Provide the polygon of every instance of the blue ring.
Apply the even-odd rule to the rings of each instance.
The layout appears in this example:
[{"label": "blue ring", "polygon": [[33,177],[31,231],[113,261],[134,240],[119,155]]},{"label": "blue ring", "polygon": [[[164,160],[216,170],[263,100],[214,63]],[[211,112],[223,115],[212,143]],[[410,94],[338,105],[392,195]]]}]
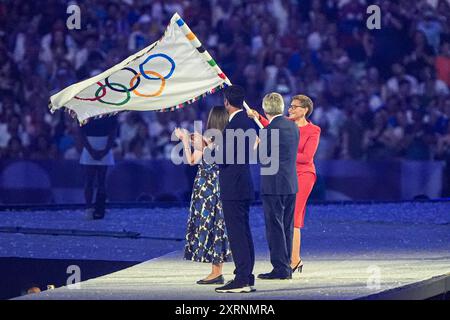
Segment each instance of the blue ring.
[{"label": "blue ring", "polygon": [[161,53],[157,53],[159,54],[154,54],[147,57],[145,61],[139,65],[140,72],[143,77],[150,80],[160,80],[160,78],[152,77],[147,75],[145,72],[143,67],[147,62],[156,57],[162,57],[167,59],[171,64],[171,69],[169,73],[163,78],[166,79],[170,78],[173,73],[175,68],[175,64],[174,60],[165,54]]}]

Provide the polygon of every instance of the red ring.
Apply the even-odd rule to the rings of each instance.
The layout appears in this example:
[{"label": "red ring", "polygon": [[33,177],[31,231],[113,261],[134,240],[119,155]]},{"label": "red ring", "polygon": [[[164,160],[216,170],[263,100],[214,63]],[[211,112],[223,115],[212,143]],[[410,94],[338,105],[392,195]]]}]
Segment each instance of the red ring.
[{"label": "red ring", "polygon": [[80,98],[76,96],[74,98],[78,100],[87,101],[97,101],[104,97],[106,94],[106,86],[104,86],[101,82],[97,82],[97,83],[100,87],[104,87],[102,89],[102,95],[98,96],[99,97],[89,98]]}]

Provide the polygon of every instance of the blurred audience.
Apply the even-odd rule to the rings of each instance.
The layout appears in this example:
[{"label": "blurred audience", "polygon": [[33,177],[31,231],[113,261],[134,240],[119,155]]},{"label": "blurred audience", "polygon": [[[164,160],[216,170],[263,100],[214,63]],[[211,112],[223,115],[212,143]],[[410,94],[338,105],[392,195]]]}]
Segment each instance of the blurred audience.
[{"label": "blurred audience", "polygon": [[[4,159],[77,159],[82,145],[77,137],[78,127],[74,119],[61,112],[51,115],[47,109],[48,97],[67,86],[96,74],[159,39],[173,13],[178,12],[187,22],[233,82],[246,87],[249,104],[257,110],[265,93],[277,90],[288,102],[293,94],[302,93],[312,97],[315,105],[313,121],[322,127],[322,139],[317,155],[318,159],[386,160],[402,158],[420,160],[440,159],[449,162],[450,74],[450,4],[448,0],[388,1],[341,0],[333,1],[303,0],[246,0],[180,0],[150,1],[146,0],[76,1],[81,7],[81,30],[67,30],[66,0],[39,1],[15,0],[0,2],[0,157]],[[213,95],[175,112],[157,113],[124,113],[119,116],[119,135],[114,145],[114,156],[129,159],[164,159],[170,155],[172,129],[181,125],[192,131],[194,119],[205,119],[209,106],[221,101],[221,97]],[[381,7],[382,21],[380,30],[366,29],[366,9],[369,4],[377,4]]]}]

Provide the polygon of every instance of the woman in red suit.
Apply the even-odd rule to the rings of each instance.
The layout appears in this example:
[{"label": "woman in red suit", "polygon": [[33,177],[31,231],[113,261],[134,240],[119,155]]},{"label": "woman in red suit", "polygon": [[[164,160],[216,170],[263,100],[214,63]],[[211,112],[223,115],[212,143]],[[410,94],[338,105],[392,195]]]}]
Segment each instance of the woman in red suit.
[{"label": "woman in red suit", "polygon": [[[297,270],[302,271],[303,264],[300,253],[301,241],[301,230],[304,226],[304,221],[306,209],[306,203],[316,181],[316,172],[313,160],[319,143],[320,137],[321,129],[307,120],[312,113],[313,109],[313,103],[311,99],[304,95],[297,95],[292,98],[291,104],[288,110],[288,118],[295,122],[299,128],[300,134],[300,139],[297,154],[297,173],[299,190],[296,196],[296,203],[294,217],[294,232],[292,248],[291,265],[293,272]],[[268,120],[261,116],[256,111],[252,110],[248,115],[252,117],[259,117],[260,122],[265,126],[269,124]]]}]

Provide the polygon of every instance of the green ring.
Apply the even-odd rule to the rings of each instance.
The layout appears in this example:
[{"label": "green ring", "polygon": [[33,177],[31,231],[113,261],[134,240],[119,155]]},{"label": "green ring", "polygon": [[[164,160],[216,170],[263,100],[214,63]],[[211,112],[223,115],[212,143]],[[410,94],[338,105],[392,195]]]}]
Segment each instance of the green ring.
[{"label": "green ring", "polygon": [[[127,87],[119,83],[109,83],[111,87],[112,86],[117,86],[121,88],[127,93],[127,97],[122,101],[118,103],[116,103],[104,101],[100,98],[98,101],[105,104],[113,105],[117,106],[121,106],[127,103],[130,99],[130,93]],[[98,98],[100,91],[107,85],[101,85],[97,90],[95,94],[95,97]]]}]

